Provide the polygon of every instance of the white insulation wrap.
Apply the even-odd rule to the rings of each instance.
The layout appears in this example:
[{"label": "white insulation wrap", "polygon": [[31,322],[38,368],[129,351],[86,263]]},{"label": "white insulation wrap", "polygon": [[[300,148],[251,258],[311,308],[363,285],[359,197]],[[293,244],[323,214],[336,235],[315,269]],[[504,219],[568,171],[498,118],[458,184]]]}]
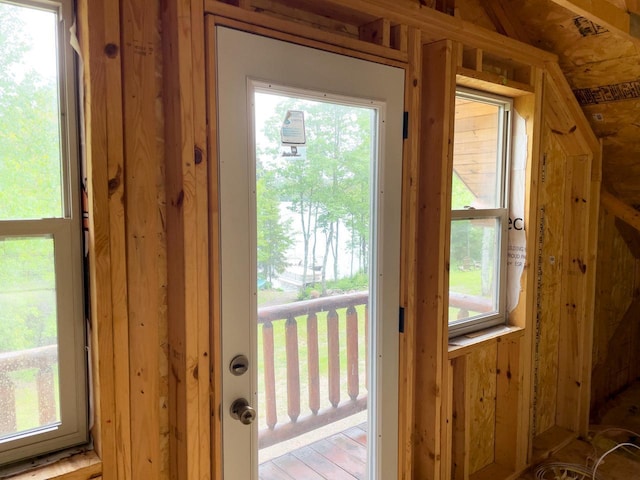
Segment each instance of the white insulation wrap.
[{"label": "white insulation wrap", "polygon": [[526,182],[527,148],[528,139],[525,121],[514,109],[513,137],[511,165],[508,240],[507,281],[507,311],[511,312],[518,304],[521,287],[521,278],[526,260],[526,240],[524,220],[525,211],[524,207]]}]

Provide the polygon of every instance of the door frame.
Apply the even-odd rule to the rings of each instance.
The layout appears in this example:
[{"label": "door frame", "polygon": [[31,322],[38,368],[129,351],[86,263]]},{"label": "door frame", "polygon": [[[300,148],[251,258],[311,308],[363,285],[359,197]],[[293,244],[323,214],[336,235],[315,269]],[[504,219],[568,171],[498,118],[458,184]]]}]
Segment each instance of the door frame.
[{"label": "door frame", "polygon": [[[410,89],[407,85],[407,78],[409,67],[407,63],[358,51],[340,46],[339,36],[335,34],[336,44],[325,43],[230,19],[206,14],[205,19],[206,57],[207,123],[209,167],[210,253],[211,291],[211,324],[210,335],[212,350],[211,391],[212,403],[211,430],[212,434],[211,453],[213,478],[222,478],[222,430],[221,407],[222,365],[221,350],[217,347],[221,340],[221,312],[219,307],[221,298],[220,239],[219,210],[217,118],[218,106],[215,96],[216,88],[216,59],[215,26],[226,26],[234,29],[328,52],[352,57],[375,63],[399,68],[405,71],[405,82],[403,100],[408,108],[407,98],[411,98]],[[406,444],[411,431],[412,407],[409,412],[398,410],[398,472],[404,471],[411,460],[407,453]],[[401,375],[398,371],[397,380],[398,389],[397,402],[404,408],[413,404],[408,397],[406,372]],[[400,238],[399,271],[405,270],[406,230],[406,215],[402,215],[399,230]],[[399,335],[398,369],[402,371],[406,358],[401,348],[406,345],[406,337]],[[398,299],[400,306],[406,306],[407,282],[401,278]],[[403,173],[401,182],[400,205],[404,206],[406,202],[407,175]],[[406,148],[413,148],[403,142],[403,150],[401,156],[403,171],[410,154]]]}]

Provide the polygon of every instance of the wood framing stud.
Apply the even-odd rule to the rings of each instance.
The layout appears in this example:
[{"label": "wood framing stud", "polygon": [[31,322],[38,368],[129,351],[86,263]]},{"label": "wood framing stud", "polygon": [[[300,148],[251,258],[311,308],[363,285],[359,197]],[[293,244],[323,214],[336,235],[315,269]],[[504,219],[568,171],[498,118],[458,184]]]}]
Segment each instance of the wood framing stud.
[{"label": "wood framing stud", "polygon": [[551,0],[555,3],[578,15],[582,16],[607,29],[617,34],[630,39],[637,40],[630,35],[630,16],[628,12],[605,0]]},{"label": "wood framing stud", "polygon": [[620,200],[609,192],[603,190],[601,193],[601,203],[610,213],[619,218],[632,227],[640,232],[640,212],[631,206]]},{"label": "wood framing stud", "polygon": [[359,38],[365,41],[388,47],[391,45],[391,32],[390,21],[387,19],[379,19],[375,21],[359,27]]}]

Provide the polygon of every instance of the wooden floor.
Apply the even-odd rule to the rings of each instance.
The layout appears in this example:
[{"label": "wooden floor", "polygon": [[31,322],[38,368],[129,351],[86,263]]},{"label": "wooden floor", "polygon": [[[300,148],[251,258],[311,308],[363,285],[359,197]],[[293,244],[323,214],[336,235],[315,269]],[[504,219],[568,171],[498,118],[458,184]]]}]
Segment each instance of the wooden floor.
[{"label": "wooden floor", "polygon": [[[259,479],[264,480],[349,480],[365,478],[366,449],[366,424],[361,424],[292,452],[267,462],[260,466]],[[613,445],[625,441],[638,444],[638,436],[627,432],[610,431],[611,427],[616,426],[635,432],[640,432],[640,380],[609,403],[591,426],[591,441],[575,440],[553,455],[549,460],[558,462],[581,465],[587,464],[587,459],[594,458],[594,447],[600,455]],[[635,450],[631,449],[626,452],[617,451],[607,457],[598,470],[599,477],[609,480],[633,480],[640,479],[640,456]],[[522,480],[535,480],[534,468],[519,478]]]},{"label": "wooden floor", "polygon": [[264,463],[259,468],[259,480],[342,480],[365,479],[365,473],[367,449],[366,444],[366,424],[361,424],[311,444]]},{"label": "wooden floor", "polygon": [[[597,458],[617,443],[628,442],[636,445],[640,445],[637,433],[640,433],[640,381],[636,381],[632,386],[605,405],[597,417],[592,419],[589,439],[576,439],[550,457],[549,461],[579,465],[588,465],[593,466],[593,459]],[[597,477],[608,480],[633,480],[640,479],[640,452],[632,447],[625,450],[618,450],[607,456],[598,469]],[[536,480],[535,469],[531,470],[522,476],[519,480]],[[545,479],[554,477],[545,475]],[[625,430],[616,430],[617,427]]]}]

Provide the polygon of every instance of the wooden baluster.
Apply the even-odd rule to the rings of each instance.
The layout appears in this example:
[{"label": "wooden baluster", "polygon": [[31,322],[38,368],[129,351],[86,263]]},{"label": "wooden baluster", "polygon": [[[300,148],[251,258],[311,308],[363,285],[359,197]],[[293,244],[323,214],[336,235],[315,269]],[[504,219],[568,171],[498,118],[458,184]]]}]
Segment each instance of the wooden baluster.
[{"label": "wooden baluster", "polygon": [[300,414],[300,383],[299,360],[299,352],[297,328],[297,323],[294,317],[290,316],[285,323],[286,352],[287,374],[287,386],[288,414],[292,422],[295,423]]},{"label": "wooden baluster", "polygon": [[369,384],[368,386],[369,368],[369,305],[368,301],[365,305],[365,317],[364,321],[365,327],[365,381],[365,387],[368,392]]},{"label": "wooden baluster", "polygon": [[266,422],[269,429],[273,430],[277,422],[275,383],[274,350],[274,341],[273,324],[269,321],[264,323],[262,328],[263,340],[264,372],[265,398],[265,412]]},{"label": "wooden baluster", "polygon": [[13,382],[6,373],[0,371],[0,435],[1,435],[17,432],[16,415],[15,392]]},{"label": "wooden baluster", "polygon": [[309,400],[309,407],[314,415],[318,413],[320,406],[319,368],[319,346],[318,337],[317,316],[315,312],[309,314],[307,320],[307,341],[308,363]]},{"label": "wooden baluster", "polygon": [[39,419],[40,425],[48,425],[53,423],[57,420],[55,395],[54,388],[54,371],[51,365],[49,364],[39,368],[36,379],[37,387],[38,399]]},{"label": "wooden baluster", "polygon": [[356,400],[359,393],[359,376],[358,353],[358,319],[357,312],[354,306],[349,306],[346,311],[347,345],[347,376],[348,394],[351,400]]},{"label": "wooden baluster", "polygon": [[338,316],[336,310],[332,308],[327,315],[328,349],[329,400],[333,407],[337,407],[340,401],[340,378],[339,339]]}]

